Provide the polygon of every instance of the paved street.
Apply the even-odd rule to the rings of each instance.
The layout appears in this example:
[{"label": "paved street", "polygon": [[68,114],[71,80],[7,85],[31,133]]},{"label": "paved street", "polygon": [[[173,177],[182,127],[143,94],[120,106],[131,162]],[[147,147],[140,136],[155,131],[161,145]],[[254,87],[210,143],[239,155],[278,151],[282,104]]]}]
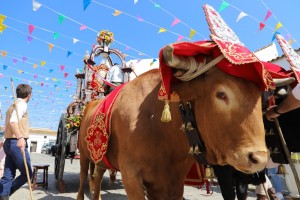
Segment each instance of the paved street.
[{"label": "paved street", "polygon": [[[32,164],[50,164],[49,171],[49,183],[48,190],[46,190],[41,187],[37,187],[33,192],[34,200],[67,200],[76,199],[77,192],[79,185],[79,171],[80,169],[79,160],[73,160],[73,164],[71,164],[70,160],[66,159],[64,174],[64,179],[66,187],[64,193],[59,193],[55,186],[54,167],[54,157],[44,154],[31,153]],[[127,199],[125,191],[122,185],[120,173],[118,173],[116,182],[109,185],[109,179],[107,173],[104,179],[102,185],[102,200],[125,200]],[[185,189],[184,196],[186,200],[221,200],[222,198],[219,190],[216,186],[212,186],[213,194],[208,196],[206,193],[205,186],[201,189],[186,186]],[[14,194],[10,198],[10,200],[30,200],[30,194],[28,189],[28,185],[26,184]],[[85,195],[85,199],[90,199],[89,190],[86,184]],[[255,194],[249,191],[249,200],[255,200]],[[41,173],[39,170],[38,177],[41,178]]]}]

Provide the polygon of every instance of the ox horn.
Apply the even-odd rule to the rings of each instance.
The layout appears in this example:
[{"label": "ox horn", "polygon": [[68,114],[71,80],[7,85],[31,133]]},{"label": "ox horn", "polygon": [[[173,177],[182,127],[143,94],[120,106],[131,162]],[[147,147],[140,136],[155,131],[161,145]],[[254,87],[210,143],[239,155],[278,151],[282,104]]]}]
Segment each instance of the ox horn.
[{"label": "ox horn", "polygon": [[286,78],[281,78],[283,79],[274,78],[273,80],[274,82],[276,87],[281,87],[287,85],[288,85],[296,80],[294,79],[296,78],[290,77]]},{"label": "ox horn", "polygon": [[174,68],[183,70],[187,71],[184,74],[174,75],[177,78],[183,81],[188,81],[193,79],[202,74],[214,66],[224,58],[224,54],[217,57],[210,61],[210,62],[206,63],[206,59],[204,59],[204,62],[200,62],[195,60],[194,56],[177,56],[173,54],[175,48],[171,45],[167,45],[163,50],[162,55],[163,53],[163,59],[167,65]]}]

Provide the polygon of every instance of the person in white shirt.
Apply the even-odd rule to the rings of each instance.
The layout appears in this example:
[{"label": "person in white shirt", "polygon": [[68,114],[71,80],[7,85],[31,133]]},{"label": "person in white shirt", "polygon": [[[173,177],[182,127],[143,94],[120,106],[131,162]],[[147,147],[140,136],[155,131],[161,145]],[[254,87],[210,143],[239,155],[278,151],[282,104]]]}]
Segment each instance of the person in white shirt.
[{"label": "person in white shirt", "polygon": [[[110,67],[106,78],[107,81],[117,86],[121,85],[124,81],[124,75],[120,65],[118,63],[114,63],[114,65]],[[108,93],[109,93],[115,88],[110,87]]]}]

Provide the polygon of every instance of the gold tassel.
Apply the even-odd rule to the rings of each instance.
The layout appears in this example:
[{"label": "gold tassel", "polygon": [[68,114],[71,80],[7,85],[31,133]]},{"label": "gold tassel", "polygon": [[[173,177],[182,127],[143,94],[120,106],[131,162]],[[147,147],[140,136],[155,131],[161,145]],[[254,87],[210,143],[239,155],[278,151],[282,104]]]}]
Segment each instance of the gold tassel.
[{"label": "gold tassel", "polygon": [[162,113],[161,120],[163,122],[170,122],[171,120],[171,114],[169,105],[169,101],[167,100],[166,99],[164,109]]}]

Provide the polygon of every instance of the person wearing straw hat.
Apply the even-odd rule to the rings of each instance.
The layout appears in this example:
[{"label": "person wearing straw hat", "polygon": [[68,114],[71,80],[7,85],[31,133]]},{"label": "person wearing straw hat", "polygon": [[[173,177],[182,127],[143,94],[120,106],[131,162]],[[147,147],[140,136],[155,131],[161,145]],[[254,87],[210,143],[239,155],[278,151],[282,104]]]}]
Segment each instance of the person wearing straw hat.
[{"label": "person wearing straw hat", "polygon": [[[27,105],[31,97],[32,93],[32,89],[30,85],[24,84],[19,84],[16,89],[17,98],[14,103],[8,109],[6,113],[6,117],[4,134],[5,140],[3,147],[6,154],[5,164],[3,177],[0,180],[0,200],[5,200],[9,199],[10,194],[11,195],[23,185],[27,182],[27,170],[24,164],[25,163],[23,158],[22,153],[25,152],[25,154],[29,176],[32,177],[32,172],[29,152],[28,151],[27,140],[29,136]],[[20,172],[20,175],[15,178],[17,168]]]}]

